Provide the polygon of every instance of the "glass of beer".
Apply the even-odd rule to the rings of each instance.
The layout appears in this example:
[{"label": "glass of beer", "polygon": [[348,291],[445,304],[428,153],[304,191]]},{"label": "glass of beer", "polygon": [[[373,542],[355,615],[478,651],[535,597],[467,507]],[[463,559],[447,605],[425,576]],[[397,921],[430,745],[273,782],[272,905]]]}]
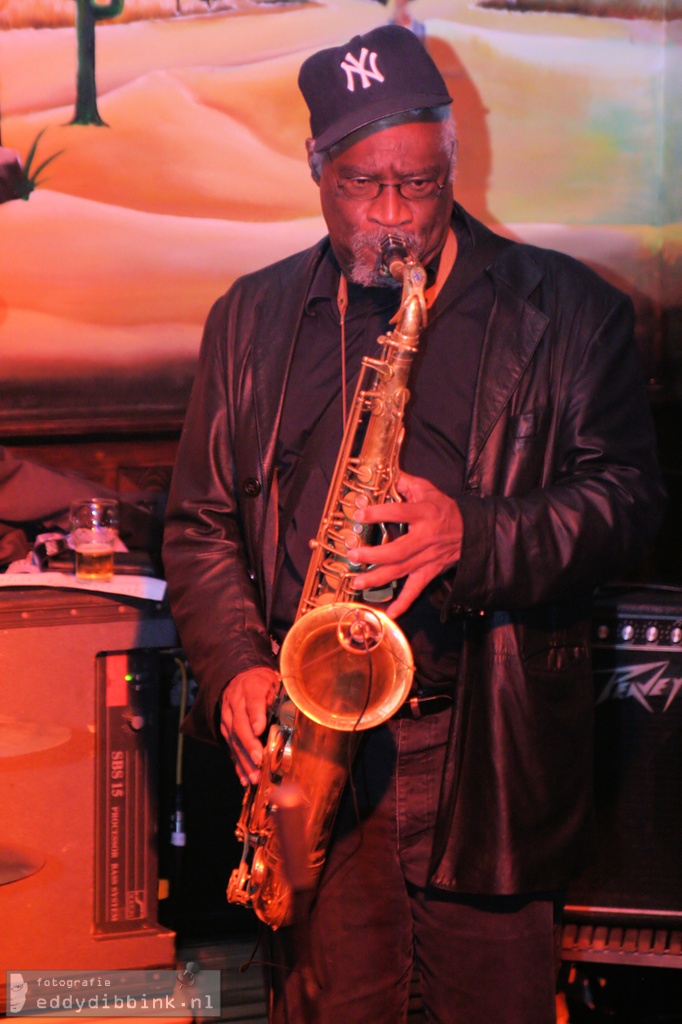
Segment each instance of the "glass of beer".
[{"label": "glass of beer", "polygon": [[82,580],[104,582],[112,579],[114,571],[114,550],[118,532],[118,502],[113,499],[93,498],[72,503],[70,509],[70,530],[75,552],[75,573],[77,578]]}]

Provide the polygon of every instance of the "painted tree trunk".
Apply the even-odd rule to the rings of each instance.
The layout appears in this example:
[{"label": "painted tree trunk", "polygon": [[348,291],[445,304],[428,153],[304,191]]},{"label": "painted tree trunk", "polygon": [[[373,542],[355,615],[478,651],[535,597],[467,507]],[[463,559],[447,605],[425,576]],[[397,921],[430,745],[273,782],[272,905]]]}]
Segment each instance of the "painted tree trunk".
[{"label": "painted tree trunk", "polygon": [[72,124],[91,125],[105,125],[98,111],[95,65],[95,28],[98,21],[113,18],[119,15],[123,9],[125,0],[112,0],[105,6],[98,4],[93,0],[76,0],[77,7],[76,18],[77,46],[77,88],[76,105]]}]

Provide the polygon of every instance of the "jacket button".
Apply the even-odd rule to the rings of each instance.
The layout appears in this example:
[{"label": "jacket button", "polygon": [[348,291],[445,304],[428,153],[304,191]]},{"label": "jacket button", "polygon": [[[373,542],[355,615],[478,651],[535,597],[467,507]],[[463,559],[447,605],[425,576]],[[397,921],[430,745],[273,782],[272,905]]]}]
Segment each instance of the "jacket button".
[{"label": "jacket button", "polygon": [[250,477],[244,480],[242,489],[245,494],[250,497],[257,497],[261,492],[262,488],[260,483],[256,478]]}]

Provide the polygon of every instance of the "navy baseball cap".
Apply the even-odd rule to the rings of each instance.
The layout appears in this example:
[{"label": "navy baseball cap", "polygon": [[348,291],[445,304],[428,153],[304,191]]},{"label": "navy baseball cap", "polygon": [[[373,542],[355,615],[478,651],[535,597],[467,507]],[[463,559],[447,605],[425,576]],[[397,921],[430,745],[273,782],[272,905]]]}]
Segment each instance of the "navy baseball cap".
[{"label": "navy baseball cap", "polygon": [[416,35],[407,29],[396,25],[387,25],[355,37],[346,44],[320,51],[307,58],[299,72],[298,84],[310,111],[310,122],[315,152],[324,151],[352,132],[381,118],[417,108],[428,108],[450,104],[452,100],[438,68]]}]

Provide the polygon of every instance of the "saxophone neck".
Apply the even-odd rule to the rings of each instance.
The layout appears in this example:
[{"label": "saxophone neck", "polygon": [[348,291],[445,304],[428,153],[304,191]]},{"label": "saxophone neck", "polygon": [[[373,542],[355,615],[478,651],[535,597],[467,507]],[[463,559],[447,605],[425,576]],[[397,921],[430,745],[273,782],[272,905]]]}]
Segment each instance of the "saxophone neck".
[{"label": "saxophone neck", "polygon": [[426,325],[427,319],[425,294],[426,274],[422,266],[415,261],[408,261],[403,267],[403,290],[400,307],[395,319],[396,325],[396,333],[411,339],[418,339]]},{"label": "saxophone neck", "polygon": [[410,256],[402,239],[388,234],[380,244],[381,260],[384,274],[402,282],[403,287],[400,308],[391,322],[397,325],[393,334],[403,337],[407,340],[417,338],[426,325],[426,301],[425,296],[426,272],[419,262]]}]

